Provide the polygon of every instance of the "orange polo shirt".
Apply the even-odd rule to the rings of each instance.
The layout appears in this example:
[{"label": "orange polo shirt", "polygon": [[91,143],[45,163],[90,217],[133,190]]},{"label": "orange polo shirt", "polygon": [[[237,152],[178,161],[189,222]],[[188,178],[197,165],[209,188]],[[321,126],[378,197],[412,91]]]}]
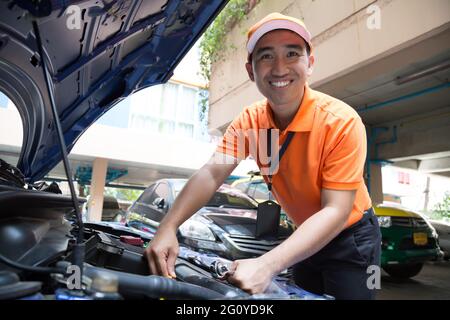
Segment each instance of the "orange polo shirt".
[{"label": "orange polo shirt", "polygon": [[[275,198],[281,205],[294,223],[298,226],[321,209],[321,189],[348,190],[356,190],[356,194],[353,208],[346,225],[348,227],[361,219],[363,212],[373,206],[364,182],[363,175],[367,149],[366,140],[366,131],[361,119],[355,110],[343,102],[330,96],[311,89],[306,85],[302,102],[293,120],[284,131],[280,132],[277,128],[273,119],[273,113],[266,99],[245,108],[241,113],[230,125],[216,151],[241,160],[251,155],[262,169],[267,162],[265,158],[259,157],[262,149],[266,152],[267,139],[263,129],[273,128],[279,131],[279,146],[274,147],[278,151],[290,130],[295,133],[282,158],[272,179],[272,191]],[[259,141],[254,148],[254,141]],[[268,178],[264,175],[266,182]],[[245,146],[241,148],[244,142]]]}]

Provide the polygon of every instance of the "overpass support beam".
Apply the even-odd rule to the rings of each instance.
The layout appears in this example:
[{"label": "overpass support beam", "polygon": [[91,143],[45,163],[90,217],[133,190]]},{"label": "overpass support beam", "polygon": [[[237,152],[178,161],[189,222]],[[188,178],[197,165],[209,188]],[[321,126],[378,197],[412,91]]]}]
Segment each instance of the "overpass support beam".
[{"label": "overpass support beam", "polygon": [[90,221],[101,221],[103,208],[104,191],[108,164],[108,160],[103,158],[96,158],[93,163],[92,175],[91,182],[91,188],[89,204],[88,219]]},{"label": "overpass support beam", "polygon": [[370,182],[369,180],[370,186],[370,195],[372,202],[373,206],[380,204],[383,202],[383,198],[382,177],[382,163],[378,163],[374,162],[376,163],[370,163]]}]

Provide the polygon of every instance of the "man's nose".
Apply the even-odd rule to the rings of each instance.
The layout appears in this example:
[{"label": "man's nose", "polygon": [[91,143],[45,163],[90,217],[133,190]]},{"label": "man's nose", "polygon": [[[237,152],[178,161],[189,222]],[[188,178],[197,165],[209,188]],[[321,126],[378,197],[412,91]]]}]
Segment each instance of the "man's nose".
[{"label": "man's nose", "polygon": [[284,59],[279,58],[275,58],[272,70],[272,75],[274,76],[281,77],[287,75],[289,72],[289,70],[286,63],[285,63]]}]

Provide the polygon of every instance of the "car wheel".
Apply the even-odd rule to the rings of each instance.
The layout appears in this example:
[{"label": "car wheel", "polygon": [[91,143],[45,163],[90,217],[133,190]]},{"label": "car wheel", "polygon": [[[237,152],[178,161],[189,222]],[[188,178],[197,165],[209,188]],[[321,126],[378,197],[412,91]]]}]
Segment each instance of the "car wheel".
[{"label": "car wheel", "polygon": [[407,279],[416,276],[421,270],[423,266],[423,263],[415,263],[417,264],[399,265],[395,265],[387,266],[383,268],[391,277],[402,279]]}]

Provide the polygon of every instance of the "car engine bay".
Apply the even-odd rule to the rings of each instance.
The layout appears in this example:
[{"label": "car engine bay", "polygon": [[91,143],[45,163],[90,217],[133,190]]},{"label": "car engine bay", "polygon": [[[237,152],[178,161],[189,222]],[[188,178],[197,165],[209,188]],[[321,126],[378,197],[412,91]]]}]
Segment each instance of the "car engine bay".
[{"label": "car engine bay", "polygon": [[152,236],[124,226],[105,223],[85,223],[83,230],[84,259],[81,286],[77,288],[69,289],[73,275],[70,271],[74,264],[74,249],[80,229],[74,216],[74,211],[70,197],[46,191],[27,189],[2,183],[0,187],[0,282],[0,299],[38,299],[79,300],[102,299],[277,299],[326,299],[330,297],[318,296],[303,290],[293,284],[288,278],[276,277],[267,293],[252,296],[221,279],[231,261],[219,257],[213,254],[195,252],[187,247],[182,246],[175,267],[177,278],[171,279],[149,274],[148,263],[143,253]]}]

